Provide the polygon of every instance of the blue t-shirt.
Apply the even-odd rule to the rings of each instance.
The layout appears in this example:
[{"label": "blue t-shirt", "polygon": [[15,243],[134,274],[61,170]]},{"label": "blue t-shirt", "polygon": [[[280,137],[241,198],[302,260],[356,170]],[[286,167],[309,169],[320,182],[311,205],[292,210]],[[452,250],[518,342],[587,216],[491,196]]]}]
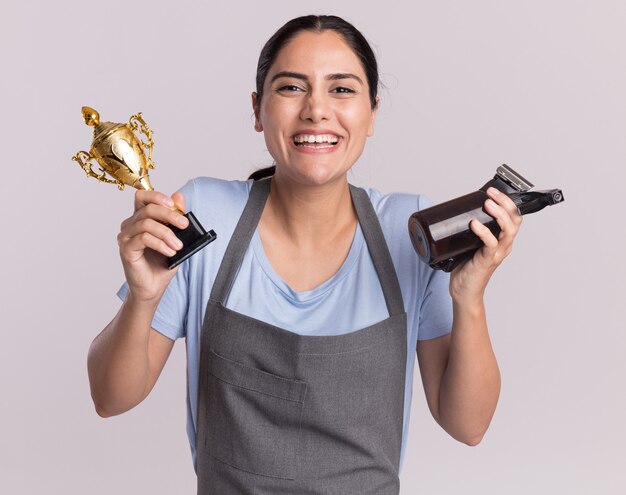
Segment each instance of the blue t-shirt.
[{"label": "blue t-shirt", "polygon": [[[266,256],[257,230],[253,236],[226,302],[227,308],[301,335],[337,335],[352,332],[379,322],[389,316],[380,283],[359,225],[348,255],[338,272],[328,280],[312,290],[295,292],[277,275]],[[188,376],[187,401],[187,430],[195,466],[196,452],[196,424],[201,327],[212,286],[227,246],[247,201],[252,181],[226,181],[209,178],[196,178],[182,188],[188,210],[192,210],[203,226],[217,232],[217,240],[183,263],[164,294],[151,326],[170,339],[186,338]],[[450,332],[452,324],[452,308],[448,289],[449,275],[441,271],[434,271],[419,260],[408,235],[408,218],[414,212],[427,206],[426,201],[418,195],[396,194],[383,195],[376,190],[366,189],[378,217],[398,276],[408,321],[407,338],[408,346],[405,390],[402,459],[404,454],[408,430],[417,340],[433,339]],[[125,283],[118,293],[121,298],[125,297],[128,288]]]}]

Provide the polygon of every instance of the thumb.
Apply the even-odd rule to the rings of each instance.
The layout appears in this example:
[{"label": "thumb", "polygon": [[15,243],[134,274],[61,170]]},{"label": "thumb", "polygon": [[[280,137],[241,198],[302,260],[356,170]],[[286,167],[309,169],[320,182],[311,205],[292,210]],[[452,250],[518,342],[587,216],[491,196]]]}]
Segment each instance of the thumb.
[{"label": "thumb", "polygon": [[186,203],[184,195],[180,192],[176,192],[171,196],[176,205],[181,211],[185,212],[186,210]]}]

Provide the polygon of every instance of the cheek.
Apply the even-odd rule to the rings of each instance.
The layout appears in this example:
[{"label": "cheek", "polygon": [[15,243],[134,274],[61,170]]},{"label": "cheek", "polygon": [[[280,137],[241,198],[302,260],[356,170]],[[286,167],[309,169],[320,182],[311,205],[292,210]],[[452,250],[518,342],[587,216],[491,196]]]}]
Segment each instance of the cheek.
[{"label": "cheek", "polygon": [[268,150],[275,160],[286,151],[285,149],[286,145],[284,136],[286,132],[285,124],[287,115],[284,108],[270,101],[261,106],[260,117],[263,128],[264,139]]},{"label": "cheek", "polygon": [[361,137],[365,138],[369,136],[373,133],[373,123],[372,114],[369,108],[365,110],[361,109],[353,109],[344,116],[346,124],[351,131],[352,137]]},{"label": "cheek", "polygon": [[269,112],[267,106],[266,106],[260,110],[260,121],[263,127],[263,131],[264,135],[266,141],[272,140],[275,133],[276,122],[275,115],[271,110],[271,108]]},{"label": "cheek", "polygon": [[269,101],[265,106],[261,108],[260,117],[261,115],[261,121],[266,132],[273,133],[280,133],[281,129],[285,127],[291,116],[288,108],[283,105],[276,104]]}]

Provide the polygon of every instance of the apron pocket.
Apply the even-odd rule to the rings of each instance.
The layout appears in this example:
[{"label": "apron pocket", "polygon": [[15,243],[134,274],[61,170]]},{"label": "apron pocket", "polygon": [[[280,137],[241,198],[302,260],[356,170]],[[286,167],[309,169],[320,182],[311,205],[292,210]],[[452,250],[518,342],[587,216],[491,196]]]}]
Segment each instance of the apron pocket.
[{"label": "apron pocket", "polygon": [[206,422],[206,439],[205,450],[213,457],[235,468],[259,475],[295,480],[297,450],[306,388],[305,382],[283,378],[242,364],[220,356],[211,349],[208,361],[207,417],[198,419]]}]

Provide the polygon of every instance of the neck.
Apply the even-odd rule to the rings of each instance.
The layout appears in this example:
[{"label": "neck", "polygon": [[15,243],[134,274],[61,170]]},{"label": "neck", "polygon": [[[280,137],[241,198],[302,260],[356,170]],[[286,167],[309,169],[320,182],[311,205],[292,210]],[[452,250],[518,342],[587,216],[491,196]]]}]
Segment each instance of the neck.
[{"label": "neck", "polygon": [[295,184],[279,176],[273,176],[270,193],[267,204],[262,217],[262,223],[273,229],[279,229],[297,244],[306,244],[310,245],[329,242],[347,229],[352,230],[356,227],[357,219],[352,202],[346,177],[322,186],[314,186]]}]

